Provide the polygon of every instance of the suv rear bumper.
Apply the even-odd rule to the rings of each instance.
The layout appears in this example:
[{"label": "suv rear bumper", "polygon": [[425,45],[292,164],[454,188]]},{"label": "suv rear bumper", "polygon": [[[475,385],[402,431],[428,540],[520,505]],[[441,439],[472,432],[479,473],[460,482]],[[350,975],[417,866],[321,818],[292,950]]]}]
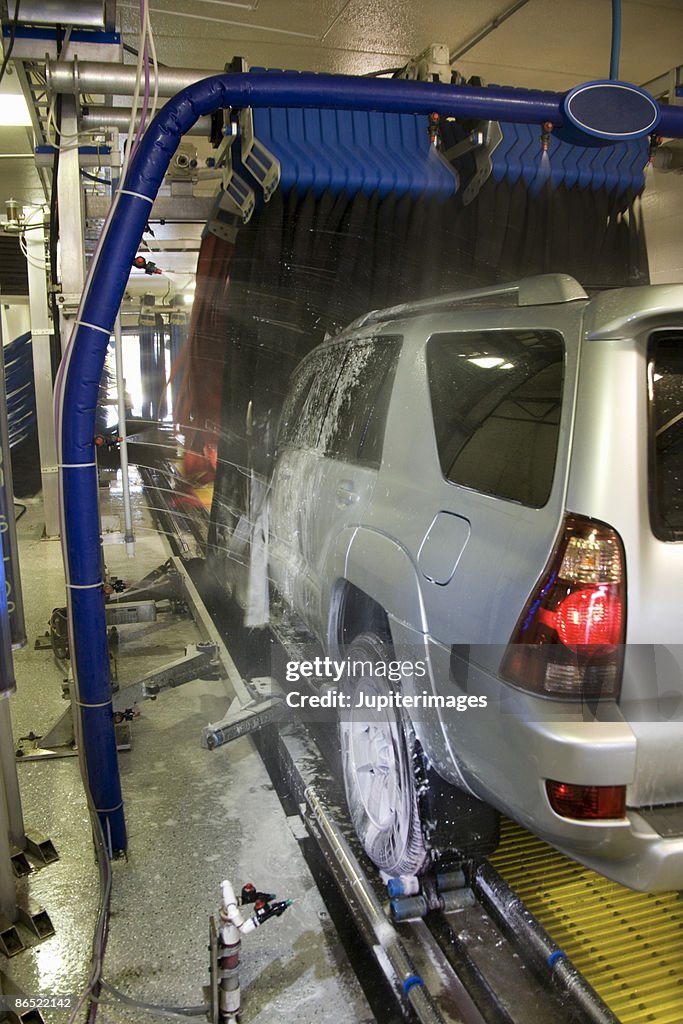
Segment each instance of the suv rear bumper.
[{"label": "suv rear bumper", "polygon": [[478,797],[490,803],[562,851],[624,885],[643,891],[661,891],[683,888],[683,804],[653,815],[649,809],[628,808],[626,819],[579,821],[558,816],[550,806],[544,785],[547,779],[589,786],[626,786],[626,806],[635,787],[638,741],[634,732],[613,702],[590,708],[574,703],[549,700],[514,689],[486,671],[470,664],[464,677],[454,680],[450,672],[450,648],[425,637],[432,692],[436,695],[461,694],[488,698],[486,705],[458,713],[445,709],[419,715],[416,730],[438,770],[454,784],[464,783]]}]

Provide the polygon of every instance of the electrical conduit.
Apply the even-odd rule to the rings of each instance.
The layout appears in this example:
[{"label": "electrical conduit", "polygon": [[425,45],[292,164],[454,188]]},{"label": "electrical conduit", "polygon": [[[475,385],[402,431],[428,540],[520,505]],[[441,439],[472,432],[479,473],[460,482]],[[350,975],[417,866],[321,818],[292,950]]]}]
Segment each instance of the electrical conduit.
[{"label": "electrical conduit", "polygon": [[[155,197],[180,139],[200,117],[226,107],[261,106],[372,110],[429,114],[434,111],[471,118],[561,125],[560,94],[505,88],[477,88],[405,81],[288,73],[221,74],[192,84],[169,101],[148,128],[128,172],[123,188],[116,196],[91,265],[76,324],[60,368],[55,395],[56,431],[60,469],[60,504],[75,693],[82,718],[85,759],[93,801],[112,851],[126,849],[126,833],[113,721],[101,563],[94,435],[98,386],[111,333],[135,255]],[[659,130],[668,135],[683,135],[683,108],[663,107]]]}]

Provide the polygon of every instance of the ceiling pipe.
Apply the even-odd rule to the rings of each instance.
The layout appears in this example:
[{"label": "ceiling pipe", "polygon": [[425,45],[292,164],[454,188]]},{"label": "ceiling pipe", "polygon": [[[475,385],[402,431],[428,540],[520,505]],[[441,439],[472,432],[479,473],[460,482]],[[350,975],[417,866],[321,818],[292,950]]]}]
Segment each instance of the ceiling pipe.
[{"label": "ceiling pipe", "polygon": [[[111,852],[126,849],[127,840],[114,728],[100,542],[99,499],[94,437],[99,384],[112,331],[134,259],[157,192],[184,133],[201,117],[228,107],[280,107],[371,110],[387,112],[429,113],[435,110],[467,118],[537,123],[562,121],[561,95],[515,89],[461,87],[431,83],[292,73],[236,73],[217,76],[192,85],[169,101],[160,111],[144,135],[121,190],[117,194],[91,266],[71,338],[60,365],[54,393],[59,472],[61,528],[72,652],[72,668],[90,793]],[[667,125],[666,133],[683,136],[683,108],[661,108],[661,121]]]},{"label": "ceiling pipe", "polygon": [[20,10],[20,20],[22,24],[54,25],[58,24],[63,26],[80,27],[104,30],[107,26],[106,7],[104,0],[74,0],[70,2],[63,0],[22,0]]},{"label": "ceiling pipe", "polygon": [[[96,106],[88,104],[83,110],[78,123],[82,131],[95,132],[116,129],[123,133],[127,134],[129,129],[130,115],[126,108]],[[211,117],[201,117],[190,129],[186,135],[209,137],[211,132]],[[136,122],[136,129],[139,122],[139,118]]]},{"label": "ceiling pipe", "polygon": [[[357,97],[353,106],[348,100],[345,108],[398,112],[429,113],[436,111],[473,119],[539,124],[550,121],[556,128],[564,123],[561,107],[565,94],[500,86],[474,87],[345,76],[264,72],[237,73],[224,76],[202,70],[159,68],[159,96],[170,97],[202,80],[223,78],[234,83],[236,106],[307,107],[340,109],[340,104],[335,98],[340,81]],[[137,70],[133,65],[114,65],[102,62],[68,62],[47,60],[46,75],[48,89],[57,93],[78,94],[133,95]],[[683,137],[683,106],[660,105],[659,134],[668,137]],[[407,91],[416,85],[422,94],[418,99]],[[278,88],[270,90],[274,80],[278,80]]]},{"label": "ceiling pipe", "polygon": [[[46,67],[46,80],[48,89],[54,93],[61,94],[134,95],[137,74],[137,66],[103,62],[74,61],[58,61],[47,58]],[[158,92],[159,96],[168,98],[200,80],[217,75],[216,70],[206,70],[158,67]],[[152,76],[151,87],[155,84]]]}]

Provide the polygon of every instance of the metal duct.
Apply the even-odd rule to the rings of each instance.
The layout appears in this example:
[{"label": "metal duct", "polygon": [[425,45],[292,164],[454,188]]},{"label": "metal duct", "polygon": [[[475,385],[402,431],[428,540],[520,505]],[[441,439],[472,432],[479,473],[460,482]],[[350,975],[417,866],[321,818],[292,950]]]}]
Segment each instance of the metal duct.
[{"label": "metal duct", "polygon": [[[101,62],[78,61],[68,62],[47,59],[46,68],[47,87],[51,92],[65,94],[134,95],[137,72],[136,66]],[[200,80],[216,75],[216,70],[204,70],[160,67],[158,71],[159,97],[169,97]]]},{"label": "metal duct", "polygon": [[[121,132],[127,133],[129,126],[130,114],[124,107],[118,108],[88,105],[79,119],[80,128],[84,131],[96,132],[102,130],[117,129]],[[202,117],[190,129],[186,135],[209,137],[211,130],[211,117]]]},{"label": "metal duct", "polygon": [[83,27],[101,29],[106,28],[105,5],[104,0],[74,0],[70,3],[66,3],[61,0],[21,0],[20,13],[20,20],[22,24],[61,25],[79,28]]},{"label": "metal duct", "polygon": [[[63,545],[72,646],[72,663],[83,732],[83,744],[91,793],[111,850],[123,850],[127,843],[114,728],[101,561],[97,471],[94,442],[98,389],[111,333],[135,256],[156,195],[181,138],[199,118],[225,107],[310,107],[426,113],[437,111],[462,117],[523,123],[561,123],[561,95],[500,87],[485,88],[301,73],[237,73],[216,76],[189,87],[164,105],[144,135],[109,218],[92,263],[74,329],[59,370],[55,395]],[[665,135],[683,136],[683,108],[662,106],[660,126]]]}]

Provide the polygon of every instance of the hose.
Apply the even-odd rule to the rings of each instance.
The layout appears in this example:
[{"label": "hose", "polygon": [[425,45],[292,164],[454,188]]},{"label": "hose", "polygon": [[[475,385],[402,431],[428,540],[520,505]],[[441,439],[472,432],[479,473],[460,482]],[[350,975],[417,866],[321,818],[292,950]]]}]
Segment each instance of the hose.
[{"label": "hose", "polygon": [[621,43],[621,0],[612,0],[612,33],[610,63],[609,78],[615,80],[619,78],[619,67]]}]

